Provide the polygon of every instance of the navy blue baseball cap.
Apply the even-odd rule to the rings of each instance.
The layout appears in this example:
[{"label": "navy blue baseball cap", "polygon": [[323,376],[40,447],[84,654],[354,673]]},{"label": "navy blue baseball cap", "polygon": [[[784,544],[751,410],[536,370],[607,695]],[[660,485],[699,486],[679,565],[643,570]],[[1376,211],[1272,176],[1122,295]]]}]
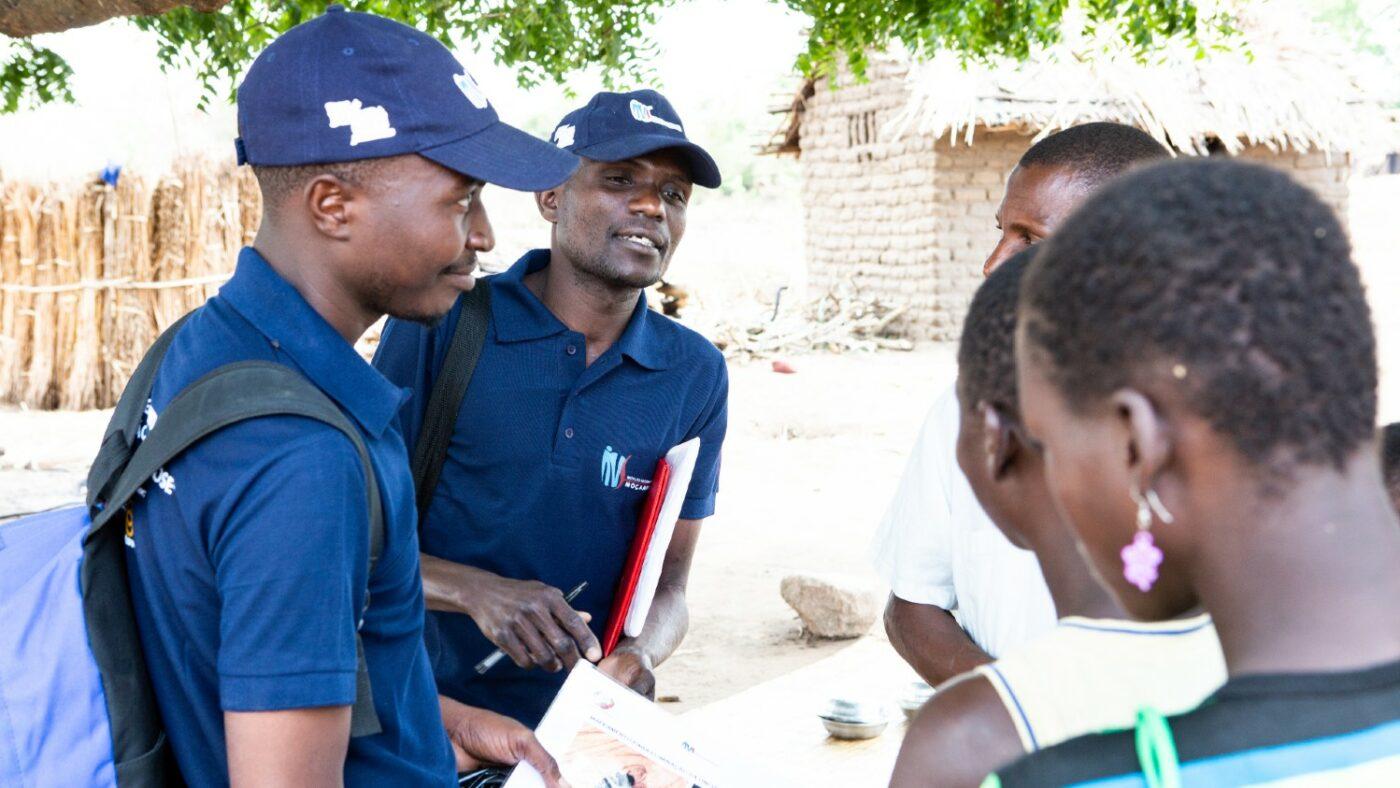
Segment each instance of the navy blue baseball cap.
[{"label": "navy blue baseball cap", "polygon": [[654,90],[639,90],[626,93],[599,92],[583,107],[567,114],[555,128],[552,139],[558,147],[594,161],[612,162],[633,158],[663,149],[675,149],[687,158],[694,184],[714,189],[721,184],[720,172],[713,158],[699,146],[687,139],[679,116],[666,98]]},{"label": "navy blue baseball cap", "polygon": [[343,162],[415,153],[469,177],[517,190],[538,191],[556,186],[571,176],[578,163],[576,156],[501,122],[479,85],[444,45],[427,34],[392,20],[330,6],[325,14],[288,30],[258,55],[239,89],[237,99],[238,135],[236,146],[239,164],[282,166]]}]

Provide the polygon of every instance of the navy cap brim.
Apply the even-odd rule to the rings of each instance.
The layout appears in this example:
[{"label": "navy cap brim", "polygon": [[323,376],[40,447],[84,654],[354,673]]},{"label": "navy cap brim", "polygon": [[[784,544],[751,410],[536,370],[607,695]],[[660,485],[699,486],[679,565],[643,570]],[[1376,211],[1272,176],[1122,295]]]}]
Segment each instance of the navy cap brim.
[{"label": "navy cap brim", "polygon": [[615,162],[633,158],[664,149],[675,149],[689,161],[692,180],[695,184],[707,188],[718,188],[721,183],[721,176],[717,164],[709,154],[696,144],[674,136],[662,134],[648,135],[631,135],[572,149],[577,155],[597,161]]},{"label": "navy cap brim", "polygon": [[470,136],[420,151],[420,155],[466,176],[514,190],[536,192],[554,188],[569,178],[578,166],[579,160],[574,154],[504,123],[498,122]]}]

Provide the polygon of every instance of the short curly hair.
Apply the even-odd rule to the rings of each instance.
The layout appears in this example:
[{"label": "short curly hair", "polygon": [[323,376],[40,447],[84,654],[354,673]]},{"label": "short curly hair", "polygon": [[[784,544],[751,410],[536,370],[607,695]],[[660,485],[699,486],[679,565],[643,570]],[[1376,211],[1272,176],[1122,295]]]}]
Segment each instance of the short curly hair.
[{"label": "short curly hair", "polygon": [[1030,352],[1049,369],[1050,381],[1079,409],[1117,389],[1162,373],[1180,379],[1185,401],[1254,464],[1282,470],[1295,465],[1329,463],[1340,468],[1357,448],[1374,440],[1378,378],[1375,337],[1362,283],[1346,236],[1334,212],[1315,195],[1280,171],[1235,161],[1205,160],[1152,165],[1122,177],[1091,196],[1039,250],[1023,281],[1019,310]]},{"label": "short curly hair", "polygon": [[1095,187],[1140,163],[1168,158],[1170,153],[1163,145],[1146,132],[1131,126],[1110,122],[1091,122],[1067,128],[1050,135],[1031,146],[1019,160],[1018,166],[1023,168],[1034,166],[1061,167],[1072,171],[1077,179],[1090,186]]},{"label": "short curly hair", "polygon": [[1014,340],[1018,295],[1022,276],[1033,256],[1034,248],[1028,248],[1014,255],[992,272],[977,289],[966,314],[958,350],[958,383],[965,402],[970,405],[983,401],[1006,408],[1009,415],[1019,419],[1020,414],[1014,355]]}]

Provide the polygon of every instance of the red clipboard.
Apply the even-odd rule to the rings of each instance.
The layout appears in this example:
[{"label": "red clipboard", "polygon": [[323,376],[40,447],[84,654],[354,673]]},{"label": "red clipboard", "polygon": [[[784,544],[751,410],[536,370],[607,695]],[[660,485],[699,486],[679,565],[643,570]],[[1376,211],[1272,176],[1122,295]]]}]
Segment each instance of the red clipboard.
[{"label": "red clipboard", "polygon": [[662,504],[665,499],[670,480],[671,466],[664,457],[658,462],[653,475],[652,484],[638,520],[637,527],[626,560],[604,633],[602,650],[605,657],[611,654],[619,642],[627,616],[636,592],[640,575],[657,525]]}]

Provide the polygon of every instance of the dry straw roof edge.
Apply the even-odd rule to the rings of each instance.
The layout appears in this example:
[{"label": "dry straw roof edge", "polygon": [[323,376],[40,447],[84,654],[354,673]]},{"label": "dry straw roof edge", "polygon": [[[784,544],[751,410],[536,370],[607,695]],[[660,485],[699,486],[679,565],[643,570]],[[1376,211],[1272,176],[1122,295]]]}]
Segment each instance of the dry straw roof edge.
[{"label": "dry straw roof edge", "polygon": [[[883,64],[909,68],[905,80],[908,97],[903,109],[887,122],[886,133],[894,137],[914,133],[972,144],[978,126],[993,130],[1011,129],[1041,135],[1089,121],[1115,121],[1140,127],[1179,152],[1204,155],[1214,139],[1233,153],[1255,144],[1278,150],[1356,151],[1397,142],[1397,125],[1364,88],[1352,54],[1320,33],[1309,20],[1269,2],[1239,22],[1244,32],[1224,50],[1212,50],[1202,59],[1194,45],[1175,39],[1143,59],[1133,55],[1110,29],[1096,37],[1068,34],[1063,42],[1034,53],[1025,61],[963,62],[951,53],[940,53],[927,62],[911,64],[902,52],[882,55]],[[769,148],[789,152],[801,144],[793,138]],[[798,123],[803,108],[795,101],[787,120]]]},{"label": "dry straw roof edge", "polygon": [[1143,60],[1132,55],[1110,29],[1096,37],[1075,34],[1022,62],[962,63],[946,53],[910,68],[907,78],[909,98],[903,113],[890,122],[894,133],[914,131],[971,142],[975,127],[1030,129],[1044,134],[1079,123],[1102,120],[1132,124],[1184,153],[1205,154],[1210,140],[1218,140],[1232,153],[1252,144],[1277,150],[1355,151],[1394,135],[1375,101],[1368,96],[1353,68],[1354,56],[1321,33],[1309,19],[1268,2],[1240,21],[1241,36],[1201,58],[1195,45],[1174,39]]}]

